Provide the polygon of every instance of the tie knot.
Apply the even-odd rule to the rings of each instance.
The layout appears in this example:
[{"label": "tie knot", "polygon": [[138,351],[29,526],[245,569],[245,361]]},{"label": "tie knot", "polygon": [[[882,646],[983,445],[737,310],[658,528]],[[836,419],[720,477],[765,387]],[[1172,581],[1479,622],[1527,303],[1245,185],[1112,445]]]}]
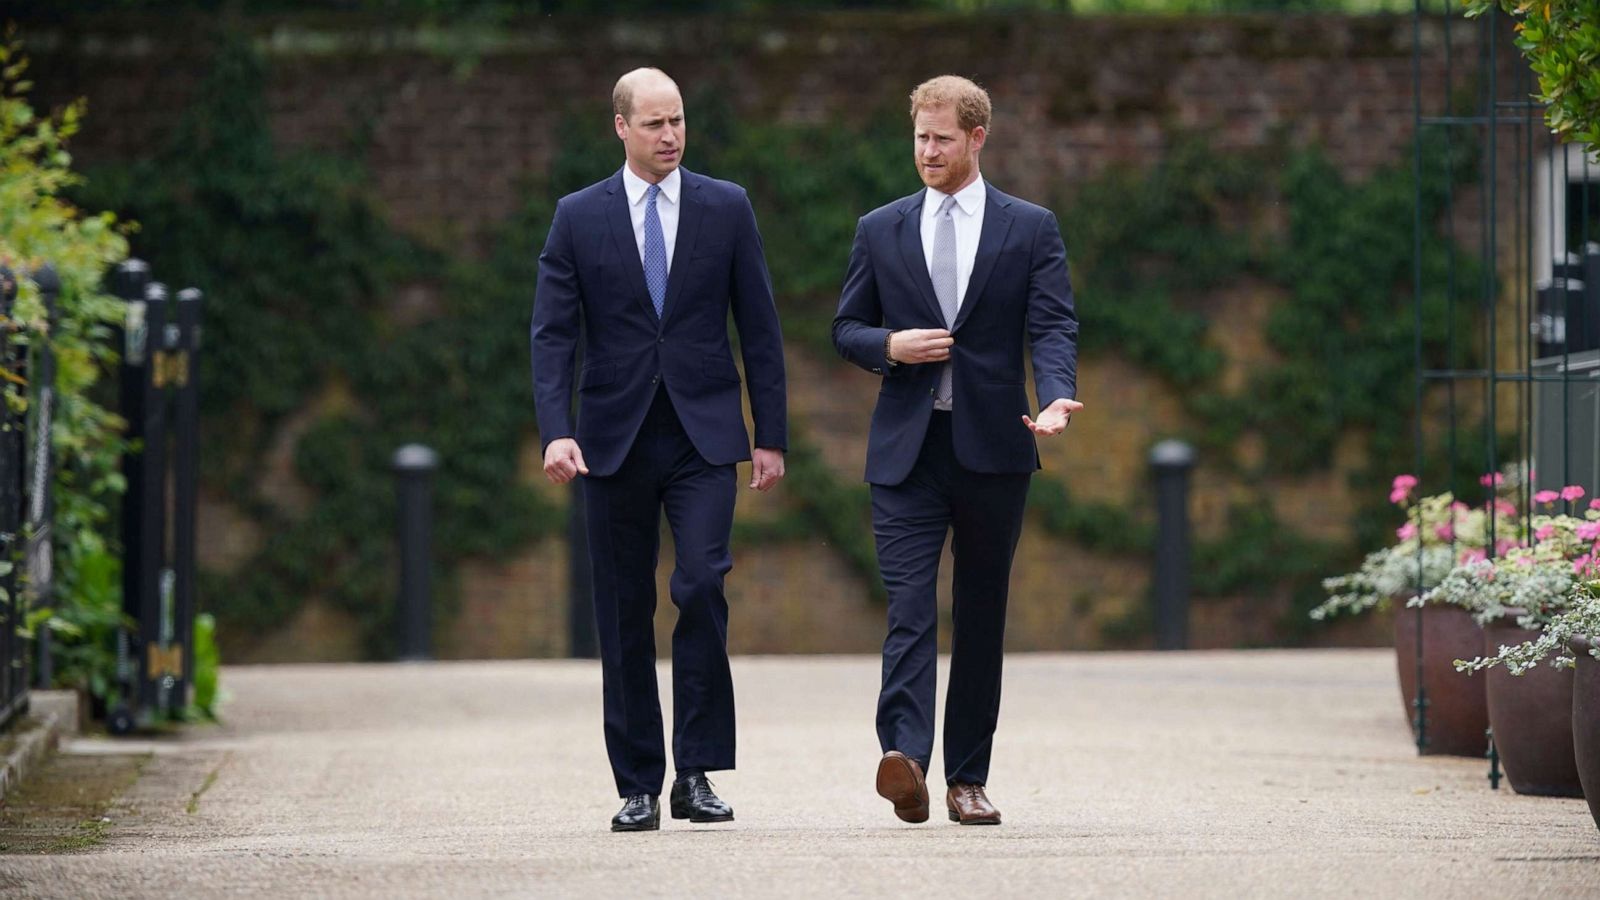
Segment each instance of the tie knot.
[{"label": "tie knot", "polygon": [[659,184],[650,184],[647,188],[646,196],[648,201],[654,202],[661,191],[661,188]]},{"label": "tie knot", "polygon": [[942,215],[950,215],[953,207],[957,204],[954,195],[946,195],[941,203],[938,212]]}]

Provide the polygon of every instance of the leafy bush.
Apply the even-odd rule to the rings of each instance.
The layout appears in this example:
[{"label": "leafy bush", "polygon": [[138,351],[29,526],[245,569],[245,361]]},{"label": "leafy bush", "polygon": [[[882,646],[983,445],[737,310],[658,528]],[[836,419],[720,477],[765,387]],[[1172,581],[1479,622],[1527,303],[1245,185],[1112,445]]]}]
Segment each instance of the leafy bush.
[{"label": "leafy bush", "polygon": [[[119,418],[96,401],[97,387],[116,357],[108,326],[121,321],[122,304],[103,290],[102,276],[128,252],[111,213],[87,214],[62,198],[63,191],[80,182],[65,144],[79,128],[84,109],[81,100],[46,118],[35,114],[28,100],[27,62],[10,32],[0,44],[0,262],[22,275],[46,264],[54,265],[62,283],[56,328],[50,330],[36,285],[24,278],[14,312],[19,330],[11,338],[24,344],[48,342],[57,357],[57,401],[51,443],[55,458],[55,595],[28,616],[28,626],[48,630],[54,639],[58,683],[87,690],[104,700],[111,691],[115,676],[111,637],[121,622],[114,529],[110,505],[124,488],[118,465],[122,446]],[[14,373],[5,373],[5,401],[18,410],[26,405],[26,394]]]},{"label": "leafy bush", "polygon": [[1468,16],[1482,16],[1498,7],[1518,19],[1516,43],[1528,60],[1539,81],[1539,99],[1548,105],[1545,116],[1551,130],[1565,138],[1582,142],[1592,151],[1600,152],[1600,9],[1593,0],[1464,0]]}]

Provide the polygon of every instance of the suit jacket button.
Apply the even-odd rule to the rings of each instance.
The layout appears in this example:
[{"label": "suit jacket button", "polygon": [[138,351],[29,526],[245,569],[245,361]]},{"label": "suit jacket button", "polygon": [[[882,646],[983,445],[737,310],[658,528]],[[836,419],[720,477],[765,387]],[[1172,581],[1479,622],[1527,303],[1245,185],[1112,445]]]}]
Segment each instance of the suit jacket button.
[{"label": "suit jacket button", "polygon": [[651,381],[652,385],[658,383],[659,379],[659,375],[652,377]]},{"label": "suit jacket button", "polygon": [[929,394],[931,396],[935,396],[936,391],[934,390],[936,389],[930,389]]},{"label": "suit jacket button", "polygon": [[881,375],[882,373],[881,369],[875,368],[871,371],[875,374]]}]

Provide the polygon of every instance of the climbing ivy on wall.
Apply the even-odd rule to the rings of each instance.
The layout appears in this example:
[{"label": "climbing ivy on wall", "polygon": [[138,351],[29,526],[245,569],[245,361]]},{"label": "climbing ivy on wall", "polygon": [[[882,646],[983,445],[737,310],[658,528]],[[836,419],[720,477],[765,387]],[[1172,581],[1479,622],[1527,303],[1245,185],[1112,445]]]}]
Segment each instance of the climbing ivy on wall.
[{"label": "climbing ivy on wall", "polygon": [[[525,332],[538,258],[555,198],[611,174],[620,162],[615,139],[592,111],[573,119],[549,172],[532,173],[525,204],[496,234],[485,257],[420,244],[388,227],[357,157],[283,150],[272,139],[262,96],[263,64],[242,41],[223,42],[210,79],[164,151],[149,161],[92,171],[85,201],[141,221],[133,246],[165,280],[207,290],[206,485],[250,516],[265,537],[258,552],[225,578],[210,576],[204,594],[227,629],[261,631],[283,622],[311,595],[356,615],[370,654],[389,650],[394,505],[389,456],[402,443],[422,439],[440,451],[435,530],[438,592],[449,607],[456,568],[469,557],[500,558],[562,528],[565,512],[519,481],[518,453],[533,433]],[[1248,486],[1274,472],[1325,469],[1334,440],[1351,428],[1365,429],[1389,460],[1409,433],[1411,192],[1408,160],[1351,185],[1315,152],[1278,148],[1223,155],[1191,136],[1178,141],[1152,167],[1113,171],[1053,200],[1068,240],[1087,351],[1113,351],[1168,381],[1190,401],[1189,437],[1226,460],[1243,434],[1258,433],[1267,447],[1265,466],[1231,473]],[[717,92],[690,96],[689,166],[746,185],[758,211],[787,337],[831,360],[829,329],[840,276],[858,215],[914,189],[903,110],[884,110],[862,130],[737,119]],[[1302,538],[1274,519],[1259,493],[1232,517],[1228,531],[1196,547],[1198,592],[1222,595],[1310,582],[1349,549]],[[744,542],[822,535],[860,571],[880,598],[864,487],[826,465],[796,421],[787,516],[737,529]],[[1209,336],[1208,293],[1246,274],[1277,286],[1291,298],[1275,310],[1266,336],[1281,358],[1232,394],[1218,385],[1225,356]],[[1140,555],[1150,544],[1151,526],[1139,500],[1124,506],[1081,502],[1048,472],[1035,479],[1030,514],[1046,530],[1099,552]],[[310,499],[303,504],[261,477],[286,427],[296,436],[291,471]],[[1441,296],[1428,295],[1425,320],[1430,353],[1442,345]],[[1449,248],[1446,237],[1425,241],[1425,266],[1438,266]],[[1432,203],[1470,153],[1460,155],[1425,192]],[[1391,527],[1376,509],[1364,514],[1363,535]],[[1283,208],[1284,227],[1271,225],[1274,204]]]},{"label": "climbing ivy on wall", "polygon": [[[206,487],[241,507],[263,534],[261,550],[225,578],[209,575],[203,594],[227,630],[258,631],[285,621],[309,596],[318,595],[358,617],[369,653],[383,654],[390,638],[395,503],[388,458],[401,443],[423,439],[439,450],[444,462],[435,482],[435,544],[440,592],[449,603],[453,567],[470,555],[502,555],[560,526],[560,514],[517,480],[517,450],[529,426],[525,327],[534,261],[529,251],[548,219],[547,206],[534,205],[507,223],[487,263],[455,259],[397,235],[370,200],[365,174],[357,164],[332,155],[282,151],[271,139],[262,91],[263,66],[245,44],[231,41],[218,53],[211,76],[164,151],[148,161],[92,171],[85,195],[141,222],[134,251],[150,261],[158,277],[208,292],[203,392]],[[262,480],[275,434],[309,406],[314,409],[294,447],[291,472],[314,498],[304,510]],[[400,296],[415,298],[416,309],[399,309]]]}]

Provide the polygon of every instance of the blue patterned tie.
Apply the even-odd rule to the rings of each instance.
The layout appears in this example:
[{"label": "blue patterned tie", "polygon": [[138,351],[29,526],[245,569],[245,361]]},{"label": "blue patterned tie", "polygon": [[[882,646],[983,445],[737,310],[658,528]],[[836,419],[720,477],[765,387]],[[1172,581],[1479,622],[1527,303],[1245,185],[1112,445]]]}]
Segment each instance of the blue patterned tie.
[{"label": "blue patterned tie", "polygon": [[660,185],[652,184],[647,189],[647,201],[644,220],[644,243],[643,266],[647,287],[658,319],[662,316],[668,280],[668,265],[664,235],[657,208],[657,199],[661,191]]}]

